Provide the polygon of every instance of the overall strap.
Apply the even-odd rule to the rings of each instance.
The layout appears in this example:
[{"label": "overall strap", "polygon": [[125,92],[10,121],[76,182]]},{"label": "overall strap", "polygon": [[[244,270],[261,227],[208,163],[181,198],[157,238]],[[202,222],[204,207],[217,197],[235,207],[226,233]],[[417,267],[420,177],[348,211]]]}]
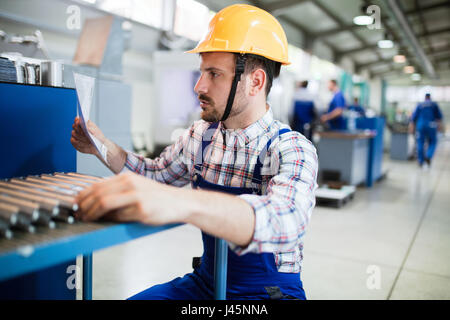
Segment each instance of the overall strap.
[{"label": "overall strap", "polygon": [[261,171],[267,152],[268,151],[271,144],[277,137],[282,135],[283,134],[292,131],[288,128],[283,128],[278,131],[278,134],[275,134],[267,143],[265,147],[260,154],[257,159],[257,162],[254,169],[252,181],[253,183],[260,184],[262,180],[261,175]]},{"label": "overall strap", "polygon": [[212,139],[217,128],[218,128],[219,122],[213,122],[215,123],[211,123],[207,130],[203,133],[202,137],[202,141],[199,147],[195,156],[195,157],[194,167],[196,172],[200,174],[204,159],[204,153],[206,148],[212,141]]}]

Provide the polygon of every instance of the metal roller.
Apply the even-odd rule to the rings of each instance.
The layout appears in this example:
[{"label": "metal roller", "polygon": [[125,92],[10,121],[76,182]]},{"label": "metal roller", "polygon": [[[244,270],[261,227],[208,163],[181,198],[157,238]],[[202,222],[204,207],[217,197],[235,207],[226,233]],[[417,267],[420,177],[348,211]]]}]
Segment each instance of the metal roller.
[{"label": "metal roller", "polygon": [[10,204],[0,203],[0,219],[5,225],[6,223],[9,230],[9,227],[14,227],[31,233],[35,233],[35,228],[31,223],[31,219],[24,216],[20,216],[19,212],[19,207]]},{"label": "metal roller", "polygon": [[59,203],[57,200],[47,199],[39,196],[33,195],[26,193],[9,189],[8,188],[0,187],[0,194],[4,194],[21,199],[31,201],[36,203],[39,204],[39,207],[51,212],[52,216],[57,216],[59,212]]},{"label": "metal roller", "polygon": [[37,183],[32,181],[28,181],[21,179],[14,178],[8,181],[13,184],[37,188],[44,191],[48,191],[63,195],[76,196],[77,192],[76,191],[67,189],[61,188],[57,186],[46,184],[47,185]]},{"label": "metal roller", "polygon": [[26,177],[25,180],[28,181],[37,183],[43,185],[51,185],[60,187],[69,190],[81,191],[85,188],[73,185],[72,185],[67,181],[51,181],[47,179],[44,179],[40,177],[36,177],[32,176],[34,177]]},{"label": "metal roller", "polygon": [[[84,174],[78,173],[69,172],[69,173],[65,174],[69,176],[81,177],[87,179],[89,179],[94,181],[99,182],[104,180],[104,178],[92,176]],[[62,174],[64,174],[63,172]]]},{"label": "metal roller", "polygon": [[21,191],[44,197],[48,197],[55,200],[59,201],[59,205],[64,208],[74,211],[78,210],[78,205],[74,201],[75,198],[73,196],[61,195],[53,193],[53,192],[38,190],[35,188],[27,186],[23,186],[15,185],[10,183],[2,182],[0,180],[0,187],[8,188],[14,190]]},{"label": "metal roller", "polygon": [[82,177],[72,176],[66,175],[64,174],[56,173],[55,172],[54,177],[56,177],[68,180],[68,181],[72,181],[85,183],[89,185],[96,183],[97,181],[86,179]]},{"label": "metal roller", "polygon": [[0,203],[12,205],[19,208],[19,218],[22,224],[30,224],[30,223],[49,227],[50,228],[55,228],[55,223],[51,220],[52,216],[52,213],[41,209],[37,203],[30,201],[16,198],[10,195],[0,195]]},{"label": "metal roller", "polygon": [[10,227],[11,226],[15,225],[17,222],[17,216],[19,212],[19,208],[15,206],[9,204],[3,203],[0,202],[0,218],[3,222],[8,223]]},{"label": "metal roller", "polygon": [[73,186],[77,186],[83,188],[85,188],[91,184],[89,183],[71,180],[65,179],[67,178],[58,177],[51,175],[41,175],[41,178],[45,180],[53,181],[57,181],[66,183]]}]

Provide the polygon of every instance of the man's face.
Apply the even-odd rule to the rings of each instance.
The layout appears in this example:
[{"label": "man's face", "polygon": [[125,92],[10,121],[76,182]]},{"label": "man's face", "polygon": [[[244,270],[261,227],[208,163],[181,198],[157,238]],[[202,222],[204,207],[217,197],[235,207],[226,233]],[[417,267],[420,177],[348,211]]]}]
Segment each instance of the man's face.
[{"label": "man's face", "polygon": [[335,87],[335,86],[334,82],[330,81],[328,83],[328,88],[330,91],[334,91]]},{"label": "man's face", "polygon": [[[232,53],[220,52],[212,52],[210,53],[202,53],[200,69],[201,75],[194,89],[198,96],[202,110],[201,115],[202,119],[209,122],[215,122],[220,121],[224,113],[228,97],[234,76],[235,64],[235,57]],[[239,113],[246,104],[246,99],[243,88],[245,83],[243,74],[239,83],[230,117]]]}]

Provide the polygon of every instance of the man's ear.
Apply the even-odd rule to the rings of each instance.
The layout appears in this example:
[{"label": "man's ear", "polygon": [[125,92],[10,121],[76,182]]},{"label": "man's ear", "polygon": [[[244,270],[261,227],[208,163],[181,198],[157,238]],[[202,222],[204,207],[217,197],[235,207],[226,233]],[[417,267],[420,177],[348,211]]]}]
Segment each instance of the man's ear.
[{"label": "man's ear", "polygon": [[259,92],[264,90],[265,88],[266,79],[266,75],[263,69],[259,68],[255,70],[250,74],[250,89],[249,94],[252,96],[256,96]]}]

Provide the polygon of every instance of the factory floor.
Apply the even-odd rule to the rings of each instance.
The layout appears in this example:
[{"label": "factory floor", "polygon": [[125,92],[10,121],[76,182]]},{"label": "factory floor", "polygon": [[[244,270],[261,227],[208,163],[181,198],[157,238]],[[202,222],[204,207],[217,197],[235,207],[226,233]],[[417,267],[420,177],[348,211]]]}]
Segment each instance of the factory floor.
[{"label": "factory floor", "polygon": [[[415,162],[394,161],[385,156],[383,167],[388,170],[387,178],[370,188],[358,188],[354,199],[340,209],[316,207],[304,240],[304,254],[302,279],[308,299],[450,299],[450,141],[442,141],[439,146],[431,169],[427,171],[420,170]],[[201,235],[196,228],[187,225],[94,253],[93,299],[124,299],[155,284],[162,283],[192,271],[192,256],[200,256],[202,252]]]}]

